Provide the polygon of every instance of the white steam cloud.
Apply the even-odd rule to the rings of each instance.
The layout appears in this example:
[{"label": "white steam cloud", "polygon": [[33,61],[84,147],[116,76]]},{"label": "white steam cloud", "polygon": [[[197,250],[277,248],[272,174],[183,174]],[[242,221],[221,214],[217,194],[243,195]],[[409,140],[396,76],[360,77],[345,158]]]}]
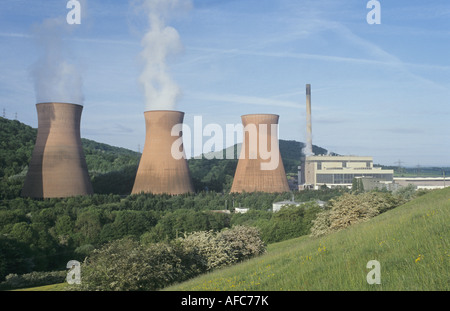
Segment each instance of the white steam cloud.
[{"label": "white steam cloud", "polygon": [[42,54],[31,68],[31,74],[34,84],[37,103],[48,102],[59,102],[79,104],[83,104],[84,99],[82,89],[82,79],[77,67],[67,61],[69,59],[64,38],[69,32],[69,26],[65,19],[47,19],[41,24],[35,26],[33,30],[36,40],[37,45],[42,49]]},{"label": "white steam cloud", "polygon": [[192,7],[191,0],[144,0],[142,4],[147,15],[150,28],[143,38],[141,42],[143,49],[140,55],[143,62],[143,70],[138,80],[143,86],[147,110],[174,110],[181,92],[179,87],[170,75],[167,64],[168,57],[175,55],[181,52],[183,48],[179,34],[175,28],[166,25],[167,19],[177,13],[188,11]]}]

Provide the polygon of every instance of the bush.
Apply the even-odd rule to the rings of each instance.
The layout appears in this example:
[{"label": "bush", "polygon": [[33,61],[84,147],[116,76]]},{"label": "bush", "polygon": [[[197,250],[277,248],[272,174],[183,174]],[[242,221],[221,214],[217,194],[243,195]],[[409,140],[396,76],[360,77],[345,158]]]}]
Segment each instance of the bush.
[{"label": "bush", "polygon": [[82,265],[81,270],[82,284],[77,288],[83,290],[131,291],[148,290],[157,290],[176,281],[181,281],[205,271],[206,270],[197,254],[189,250],[178,243],[161,243],[145,246],[129,238],[125,238],[111,242],[100,249],[94,251],[88,259]]},{"label": "bush", "polygon": [[265,245],[261,239],[259,229],[252,227],[240,226],[236,226],[231,229],[227,229],[217,233],[210,231],[195,232],[187,235],[179,240],[183,245],[190,249],[196,250],[204,259],[208,270],[212,270],[221,267],[239,262],[264,253],[265,251]]},{"label": "bush", "polygon": [[157,290],[174,283],[184,281],[207,271],[247,259],[265,252],[265,246],[260,238],[258,229],[241,226],[239,226],[217,233],[210,231],[196,232],[170,242],[153,243],[146,245],[129,238],[114,241],[97,250],[94,250],[81,266],[81,285],[71,288],[82,290],[131,291],[148,290]]},{"label": "bush", "polygon": [[316,218],[317,214],[322,210],[316,202],[309,202],[298,206],[284,206],[278,212],[274,213],[270,221],[261,225],[262,237],[266,243],[274,243],[308,234],[312,225],[312,220]]},{"label": "bush", "polygon": [[409,185],[402,187],[400,187],[392,193],[395,195],[406,200],[410,200],[416,197],[417,193],[417,189],[415,185],[409,184]]},{"label": "bush", "polygon": [[230,245],[226,245],[225,241],[222,241],[217,238],[217,234],[212,231],[201,231],[195,232],[185,235],[185,237],[179,239],[179,242],[187,248],[192,250],[198,253],[202,258],[203,263],[204,263],[208,270],[212,270],[216,268],[230,264],[236,262],[235,258],[231,256],[232,252]]},{"label": "bush", "polygon": [[33,272],[26,274],[20,275],[14,274],[10,274],[6,276],[6,280],[0,284],[0,290],[10,289],[25,288],[33,287],[42,286],[60,283],[64,282],[68,271],[55,271],[53,272]]},{"label": "bush", "polygon": [[336,199],[330,200],[328,209],[318,214],[316,219],[313,221],[313,225],[311,229],[311,236],[320,236],[346,228],[351,225],[365,221],[399,205],[405,202],[403,198],[395,196],[386,192],[379,192],[373,191],[360,194],[344,194]]},{"label": "bush", "polygon": [[230,257],[234,258],[235,262],[239,262],[262,254],[266,251],[266,247],[260,236],[260,232],[257,228],[253,227],[240,226],[236,226],[231,229],[224,230],[218,234],[217,238],[220,243],[223,243],[228,246]]}]

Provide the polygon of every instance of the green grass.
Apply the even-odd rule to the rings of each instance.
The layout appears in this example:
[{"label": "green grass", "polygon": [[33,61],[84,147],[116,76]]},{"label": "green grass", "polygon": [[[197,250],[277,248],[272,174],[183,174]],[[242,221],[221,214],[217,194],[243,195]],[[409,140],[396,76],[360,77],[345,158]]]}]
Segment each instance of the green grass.
[{"label": "green grass", "polygon": [[64,291],[67,286],[69,286],[68,283],[58,283],[60,284],[55,284],[37,287],[32,288],[18,289],[12,291]]},{"label": "green grass", "polygon": [[[404,205],[380,215],[368,221],[320,238],[311,238],[307,236],[270,245],[266,254],[243,263],[206,274],[186,282],[169,287],[164,290],[191,291],[223,291],[232,290],[243,291],[247,290],[260,291],[318,290],[322,291],[331,290],[359,291],[376,290],[403,291],[422,290],[426,291],[443,290],[450,290],[450,188],[433,191]],[[380,261],[381,271],[381,284],[369,285],[365,279],[370,269],[365,267],[370,260]]]}]

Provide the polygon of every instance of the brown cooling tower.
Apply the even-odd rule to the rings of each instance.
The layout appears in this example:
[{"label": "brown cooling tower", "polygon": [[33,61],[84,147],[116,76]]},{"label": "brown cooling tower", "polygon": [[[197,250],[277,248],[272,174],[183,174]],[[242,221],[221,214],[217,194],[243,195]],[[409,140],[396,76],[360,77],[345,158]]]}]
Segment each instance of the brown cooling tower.
[{"label": "brown cooling tower", "polygon": [[[146,136],[144,148],[139,165],[133,189],[132,194],[144,193],[163,194],[175,195],[194,192],[194,188],[192,182],[187,162],[184,155],[182,140],[181,128],[172,136],[172,128],[177,125],[181,127],[184,117],[184,113],[178,111],[158,110],[156,111],[148,111],[144,113],[146,125]],[[176,146],[175,154],[172,154],[173,146]]]},{"label": "brown cooling tower", "polygon": [[21,195],[25,197],[38,198],[59,198],[92,194],[93,191],[82,147],[80,133],[80,123],[83,106],[74,104],[64,103],[40,103],[36,105],[38,117],[38,131],[35,145],[22,191]]},{"label": "brown cooling tower", "polygon": [[[244,192],[259,192],[280,193],[290,191],[284,167],[279,150],[278,139],[278,122],[279,116],[271,114],[253,114],[251,115],[245,115],[241,117],[244,128],[244,134],[241,152],[231,190],[231,193],[235,192],[239,193]],[[270,151],[270,160],[267,152]],[[269,164],[274,162],[274,166]]]}]

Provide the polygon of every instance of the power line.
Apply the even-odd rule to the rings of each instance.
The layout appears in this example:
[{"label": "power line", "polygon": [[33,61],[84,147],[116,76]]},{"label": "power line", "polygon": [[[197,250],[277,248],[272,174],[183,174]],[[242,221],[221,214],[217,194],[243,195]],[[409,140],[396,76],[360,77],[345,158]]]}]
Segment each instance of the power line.
[{"label": "power line", "polygon": [[396,162],[398,166],[397,171],[398,169],[398,173],[402,173],[402,171],[403,171],[401,166],[403,163],[400,159]]}]

